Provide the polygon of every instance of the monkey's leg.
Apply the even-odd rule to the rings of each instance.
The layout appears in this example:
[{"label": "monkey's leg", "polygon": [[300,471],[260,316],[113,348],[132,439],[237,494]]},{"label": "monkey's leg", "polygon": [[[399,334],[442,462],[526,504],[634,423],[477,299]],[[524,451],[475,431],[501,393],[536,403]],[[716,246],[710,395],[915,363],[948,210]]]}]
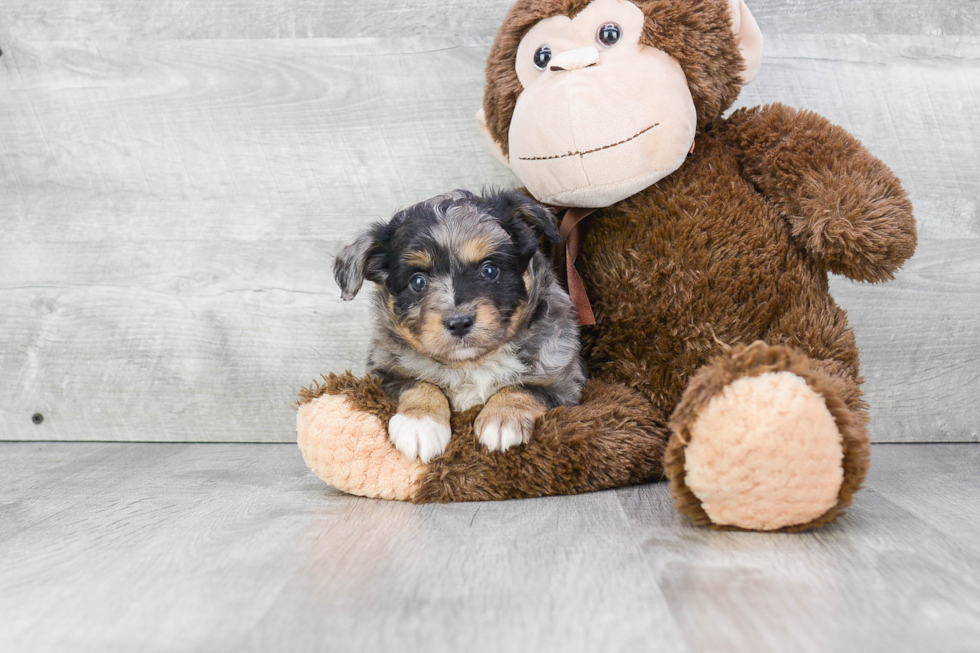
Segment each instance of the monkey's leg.
[{"label": "monkey's leg", "polygon": [[693,377],[670,422],[673,432],[668,448],[665,465],[677,509],[698,524],[719,528],[798,531],[828,523],[837,517],[863,482],[870,456],[866,428],[867,419],[856,376],[839,361],[812,359],[788,345],[772,345],[759,341],[747,347],[741,346],[712,360]]},{"label": "monkey's leg", "polygon": [[323,385],[302,392],[297,420],[298,443],[308,466],[324,481],[342,491],[363,496],[419,502],[494,500],[587,492],[662,478],[664,451],[669,433],[664,416],[659,416],[643,394],[621,385],[594,381],[587,384],[581,405],[554,408],[536,420],[531,441],[503,452],[487,450],[479,441],[472,427],[480,407],[451,415],[453,436],[445,452],[428,463],[407,459],[389,441],[385,427],[395,410],[394,401],[385,395],[378,379],[331,375]]}]

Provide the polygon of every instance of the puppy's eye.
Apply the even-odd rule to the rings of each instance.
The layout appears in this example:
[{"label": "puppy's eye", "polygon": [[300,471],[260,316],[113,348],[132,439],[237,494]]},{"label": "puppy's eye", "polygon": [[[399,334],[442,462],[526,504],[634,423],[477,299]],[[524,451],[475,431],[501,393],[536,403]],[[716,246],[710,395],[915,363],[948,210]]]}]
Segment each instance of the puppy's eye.
[{"label": "puppy's eye", "polygon": [[417,293],[420,293],[426,289],[427,283],[426,279],[424,275],[420,273],[413,276],[410,280],[410,284],[411,289]]},{"label": "puppy's eye", "polygon": [[543,71],[551,60],[552,56],[552,52],[550,47],[546,45],[542,45],[535,51],[533,59],[535,67]]},{"label": "puppy's eye", "polygon": [[602,45],[606,47],[610,47],[616,44],[621,38],[622,34],[620,26],[615,23],[607,23],[598,30],[597,37],[597,41]]},{"label": "puppy's eye", "polygon": [[481,267],[481,276],[486,279],[491,280],[496,279],[499,273],[499,270],[496,265],[488,261],[483,263]]}]

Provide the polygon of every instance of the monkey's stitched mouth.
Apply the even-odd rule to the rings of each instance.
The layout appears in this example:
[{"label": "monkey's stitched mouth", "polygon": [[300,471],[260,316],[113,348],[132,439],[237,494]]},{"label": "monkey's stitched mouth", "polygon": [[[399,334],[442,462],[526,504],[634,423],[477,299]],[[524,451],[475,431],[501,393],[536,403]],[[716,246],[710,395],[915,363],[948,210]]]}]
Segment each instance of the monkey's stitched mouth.
[{"label": "monkey's stitched mouth", "polygon": [[659,122],[654,124],[621,141],[588,150],[582,151],[569,152],[565,154],[539,157],[517,157],[521,160],[531,161],[538,160],[551,160],[565,158],[572,156],[580,156],[612,148],[622,144],[626,143],[635,139],[659,125]]}]

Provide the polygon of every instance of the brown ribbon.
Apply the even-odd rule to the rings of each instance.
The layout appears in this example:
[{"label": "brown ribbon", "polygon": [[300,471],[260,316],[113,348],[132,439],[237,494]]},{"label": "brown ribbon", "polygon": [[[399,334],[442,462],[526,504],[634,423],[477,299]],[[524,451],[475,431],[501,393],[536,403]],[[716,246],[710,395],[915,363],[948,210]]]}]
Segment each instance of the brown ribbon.
[{"label": "brown ribbon", "polygon": [[590,224],[586,219],[598,209],[574,208],[565,209],[560,221],[559,229],[560,241],[556,249],[555,264],[560,277],[565,279],[570,297],[576,308],[579,325],[595,325],[595,318],[582,280],[575,266],[576,261]]}]

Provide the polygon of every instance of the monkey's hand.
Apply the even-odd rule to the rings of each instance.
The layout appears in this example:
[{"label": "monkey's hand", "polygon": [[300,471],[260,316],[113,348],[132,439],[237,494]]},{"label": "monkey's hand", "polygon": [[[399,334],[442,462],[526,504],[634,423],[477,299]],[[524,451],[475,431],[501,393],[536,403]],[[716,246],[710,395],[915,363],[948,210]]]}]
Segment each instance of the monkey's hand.
[{"label": "monkey's hand", "polygon": [[753,184],[788,223],[793,236],[825,270],[861,281],[883,281],[893,278],[895,271],[913,254],[916,244],[916,230],[911,203],[895,174],[846,131],[814,113],[775,104],[736,111],[721,129],[722,137],[734,145],[745,177]]},{"label": "monkey's hand", "polygon": [[505,388],[490,398],[475,420],[474,429],[482,444],[492,451],[504,451],[514,446],[528,442],[533,431],[535,420],[546,412],[547,408],[543,402],[530,391],[519,388]]}]

